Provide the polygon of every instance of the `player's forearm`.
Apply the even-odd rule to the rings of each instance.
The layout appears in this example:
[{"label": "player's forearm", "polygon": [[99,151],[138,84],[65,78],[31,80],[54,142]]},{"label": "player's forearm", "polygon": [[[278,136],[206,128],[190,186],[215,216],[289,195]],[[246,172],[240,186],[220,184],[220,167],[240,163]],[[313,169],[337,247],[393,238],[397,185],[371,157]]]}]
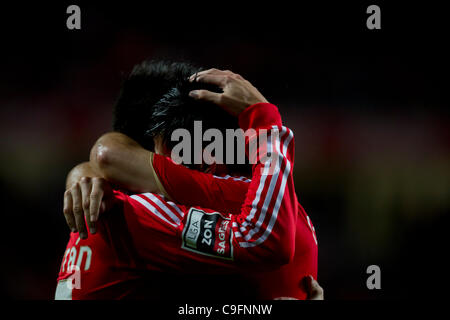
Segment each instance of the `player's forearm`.
[{"label": "player's forearm", "polygon": [[[275,264],[281,264],[289,263],[293,257],[295,249],[295,231],[297,211],[297,203],[292,176],[294,148],[292,131],[282,125],[281,118],[276,107],[267,103],[254,105],[241,114],[239,119],[241,128],[245,130],[252,128],[258,131],[260,136],[257,147],[249,157],[254,159],[257,155],[262,155],[262,151],[271,155],[264,161],[258,160],[253,169],[252,180],[240,216],[234,219],[233,227],[240,250],[247,250],[252,251],[252,258],[256,261],[270,261]],[[261,130],[267,130],[267,135],[262,135]]]},{"label": "player's forearm", "polygon": [[101,177],[100,173],[93,168],[90,162],[84,162],[74,167],[69,173],[66,179],[66,189],[69,189],[73,184],[77,182],[83,177]]},{"label": "player's forearm", "polygon": [[125,189],[136,192],[159,192],[152,169],[151,158],[151,152],[143,148],[135,141],[123,134],[116,132],[110,132],[99,138],[93,147],[90,154],[90,160],[91,166],[107,180]]},{"label": "player's forearm", "polygon": [[[189,94],[193,99],[207,101],[217,104],[231,114],[239,116],[239,124],[242,129],[266,130],[267,134],[259,134],[258,143],[258,150],[254,153],[254,143],[249,150],[249,157],[267,153],[269,159],[255,164],[253,168],[252,180],[240,215],[232,217],[232,225],[236,247],[236,258],[240,255],[242,259],[250,259],[253,264],[270,260],[272,264],[283,264],[288,263],[292,260],[295,249],[295,226],[297,215],[296,199],[292,175],[293,154],[292,131],[282,126],[281,117],[276,107],[268,103],[264,96],[249,82],[239,75],[227,70],[210,69],[195,74],[190,77],[190,81],[214,84],[223,89],[222,93],[213,92],[206,90],[193,90]],[[254,142],[257,135],[251,132],[246,139],[246,144],[251,136]]]}]

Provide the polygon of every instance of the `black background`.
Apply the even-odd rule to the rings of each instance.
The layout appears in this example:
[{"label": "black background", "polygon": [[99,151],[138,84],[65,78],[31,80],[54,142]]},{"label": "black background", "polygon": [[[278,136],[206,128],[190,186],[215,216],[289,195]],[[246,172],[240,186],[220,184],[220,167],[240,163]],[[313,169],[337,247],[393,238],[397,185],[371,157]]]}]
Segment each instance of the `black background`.
[{"label": "black background", "polygon": [[[0,190],[3,222],[1,238],[2,263],[0,290],[4,297],[19,299],[52,299],[68,231],[61,213],[65,174],[76,164],[86,159],[89,148],[98,136],[109,129],[110,111],[123,77],[134,64],[148,57],[184,58],[203,66],[230,69],[241,74],[259,88],[270,101],[278,105],[286,122],[304,135],[296,135],[296,186],[300,201],[313,220],[319,239],[319,280],[329,299],[389,299],[442,297],[444,288],[448,285],[447,254],[447,238],[450,144],[448,101],[448,20],[443,5],[431,2],[413,3],[356,2],[352,3],[254,2],[167,3],[163,4],[126,2],[95,4],[87,1],[1,4],[1,26],[0,93],[2,149]],[[354,193],[376,218],[363,211],[356,221],[349,213],[348,187],[358,173],[348,174],[356,164],[341,154],[340,145],[333,139],[353,121],[362,126],[364,132],[384,132],[373,147],[379,148],[378,157],[371,158],[377,171],[373,175],[386,178],[382,184],[372,188],[396,193],[387,212],[391,224],[373,228],[370,221],[377,221],[378,201],[371,188],[373,181],[360,176],[367,193]],[[417,192],[408,193],[407,199],[417,211],[411,219],[396,189],[385,188],[396,183],[392,172],[410,164],[419,153],[421,161],[409,171],[402,185],[423,185]],[[369,264],[378,264],[382,271],[382,290],[370,291],[365,287],[366,269]],[[67,30],[65,9],[71,4],[79,4],[82,12],[82,30]],[[366,29],[366,7],[371,4],[379,4],[382,14],[382,30]],[[326,132],[323,144],[329,148],[321,153],[306,141],[322,131]],[[406,126],[413,133],[405,138],[408,147],[403,152],[402,143],[390,145]],[[322,161],[302,160],[304,154],[317,152]],[[343,144],[357,137],[359,131],[350,131]],[[411,177],[429,177],[424,183],[421,178],[407,180]],[[414,206],[417,198],[423,199],[420,206]],[[398,159],[398,167],[388,165]],[[316,121],[308,127],[307,119]],[[357,144],[367,146],[361,138]],[[428,136],[429,126],[435,131]]]}]

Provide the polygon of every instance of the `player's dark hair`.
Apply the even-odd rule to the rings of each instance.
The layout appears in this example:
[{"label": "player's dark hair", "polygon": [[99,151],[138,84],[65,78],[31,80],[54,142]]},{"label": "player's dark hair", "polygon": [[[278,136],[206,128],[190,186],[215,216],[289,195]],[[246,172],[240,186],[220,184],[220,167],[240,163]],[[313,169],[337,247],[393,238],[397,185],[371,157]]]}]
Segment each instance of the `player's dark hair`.
[{"label": "player's dark hair", "polygon": [[172,88],[179,78],[187,74],[192,74],[201,70],[187,63],[172,62],[163,60],[147,60],[134,66],[131,72],[122,85],[120,93],[113,110],[113,130],[123,133],[140,143],[145,149],[154,150],[153,139],[145,134],[148,129],[150,119],[152,115],[154,105]]},{"label": "player's dark hair", "polygon": [[[212,103],[195,100],[188,95],[191,90],[204,89],[215,92],[221,92],[221,89],[215,86],[197,82],[190,82],[187,78],[203,69],[186,62],[175,62],[148,60],[135,66],[127,80],[125,81],[114,109],[114,120],[113,124],[114,130],[124,133],[139,143],[145,148],[153,150],[153,137],[160,136],[163,142],[170,151],[178,142],[171,140],[172,133],[177,129],[183,128],[189,131],[192,138],[194,134],[194,121],[202,121],[202,128],[203,132],[211,128],[219,129],[225,137],[225,129],[235,129],[239,128],[237,119],[229,114],[220,107]],[[245,165],[229,165],[230,172],[248,173],[250,167]],[[226,150],[224,150],[224,158],[226,155]]]}]

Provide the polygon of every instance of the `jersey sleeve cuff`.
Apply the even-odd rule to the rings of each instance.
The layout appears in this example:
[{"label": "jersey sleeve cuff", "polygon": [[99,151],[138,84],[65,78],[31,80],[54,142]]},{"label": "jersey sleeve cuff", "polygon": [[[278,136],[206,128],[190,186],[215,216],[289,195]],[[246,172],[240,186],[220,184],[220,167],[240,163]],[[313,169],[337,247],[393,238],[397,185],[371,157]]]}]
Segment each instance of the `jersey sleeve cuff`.
[{"label": "jersey sleeve cuff", "polygon": [[280,126],[282,125],[281,118],[278,108],[274,105],[269,103],[257,103],[252,105],[242,112],[240,114],[238,118],[239,122],[239,125],[244,131],[250,128],[256,129],[257,128],[269,128],[274,125]]}]

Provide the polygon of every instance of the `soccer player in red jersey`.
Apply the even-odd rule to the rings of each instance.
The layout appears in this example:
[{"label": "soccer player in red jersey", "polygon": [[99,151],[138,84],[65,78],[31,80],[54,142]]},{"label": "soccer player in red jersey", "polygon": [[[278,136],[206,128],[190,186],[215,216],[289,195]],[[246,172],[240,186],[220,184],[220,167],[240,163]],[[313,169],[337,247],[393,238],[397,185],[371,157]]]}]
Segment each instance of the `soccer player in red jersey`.
[{"label": "soccer player in red jersey", "polygon": [[[79,233],[72,233],[61,268],[57,295],[61,298],[68,293],[74,298],[116,298],[136,295],[136,286],[141,283],[146,270],[157,270],[166,272],[187,273],[191,270],[217,273],[238,272],[256,281],[260,298],[276,298],[282,296],[305,298],[307,293],[299,285],[301,279],[310,273],[316,278],[317,266],[317,251],[314,230],[302,207],[298,204],[292,182],[293,136],[290,130],[282,126],[280,117],[276,107],[268,103],[257,90],[241,77],[228,72],[210,70],[198,74],[197,81],[219,85],[224,90],[222,94],[203,90],[193,94],[194,98],[212,101],[239,117],[239,123],[242,129],[271,129],[274,136],[269,137],[264,147],[274,155],[273,160],[255,164],[251,181],[242,178],[220,177],[198,172],[173,164],[165,157],[147,152],[152,161],[147,163],[152,167],[153,180],[166,197],[153,193],[138,194],[130,196],[118,191],[113,191],[103,179],[83,179],[65,195],[67,208],[89,195],[94,201],[89,202],[87,221],[91,228],[98,217],[98,195],[103,201],[103,211],[109,211],[98,220],[96,234],[80,240]],[[80,208],[73,207],[73,218],[66,209],[68,223],[85,238],[84,221],[80,221]],[[108,171],[115,166],[105,165],[105,145],[99,141],[95,153],[100,171]],[[78,289],[64,290],[63,279],[77,280],[77,274],[85,285]],[[181,192],[185,186],[194,186],[193,192]],[[117,181],[121,180],[109,172],[107,176]],[[169,197],[184,205],[174,204]],[[207,208],[219,209],[222,213]],[[187,181],[187,185],[178,185]]]}]

